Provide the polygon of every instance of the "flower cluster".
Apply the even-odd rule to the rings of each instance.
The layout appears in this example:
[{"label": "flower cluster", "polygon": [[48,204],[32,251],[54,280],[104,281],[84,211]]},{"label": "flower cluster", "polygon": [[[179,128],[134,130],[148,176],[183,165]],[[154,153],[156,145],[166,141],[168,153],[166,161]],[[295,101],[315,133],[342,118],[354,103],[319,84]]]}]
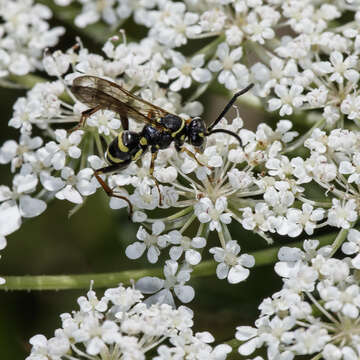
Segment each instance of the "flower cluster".
[{"label": "flower cluster", "polygon": [[[126,255],[133,260],[146,254],[149,263],[156,263],[161,253],[168,251],[169,258],[164,271],[179,280],[165,281],[175,291],[176,286],[187,286],[192,269],[200,263],[205,249],[211,253],[218,264],[216,273],[219,278],[235,283],[245,280],[255,260],[251,255],[241,253],[238,241],[232,234],[232,227],[237,224],[259,235],[271,244],[273,235],[296,237],[302,234],[312,235],[319,227],[329,226],[345,229],[351,228],[358,218],[358,158],[360,133],[356,128],[345,130],[340,128],[346,119],[358,124],[358,75],[357,66],[358,36],[355,30],[334,28],[334,22],[344,11],[345,5],[340,1],[333,5],[288,1],[279,4],[275,1],[264,2],[260,1],[227,2],[215,8],[208,2],[138,2],[136,10],[123,12],[149,28],[148,35],[140,43],[127,42],[125,35],[109,39],[103,46],[104,56],[92,53],[80,43],[65,52],[59,51],[44,56],[43,65],[48,75],[57,77],[56,81],[39,83],[15,103],[13,117],[8,124],[21,132],[19,141],[8,140],[0,147],[0,163],[10,163],[14,175],[12,187],[0,187],[0,218],[5,219],[0,229],[3,238],[19,228],[24,217],[38,216],[46,209],[46,202],[53,198],[70,201],[78,206],[89,196],[102,188],[93,175],[95,170],[105,166],[101,137],[108,145],[122,128],[117,114],[107,109],[99,110],[89,117],[85,126],[71,133],[64,131],[63,124],[78,122],[86,106],[77,100],[71,90],[72,80],[82,74],[98,76],[114,81],[146,100],[186,119],[200,115],[203,109],[197,99],[214,80],[232,91],[254,82],[254,92],[243,96],[250,101],[263,98],[270,111],[279,110],[280,116],[301,112],[313,126],[301,138],[293,128],[292,118],[279,120],[274,129],[262,122],[254,132],[243,128],[243,120],[238,116],[229,122],[224,118],[214,127],[240,135],[242,147],[234,136],[216,133],[208,137],[206,149],[201,154],[188,144],[178,153],[173,146],[158,152],[153,175],[150,170],[151,154],[147,154],[118,173],[103,176],[103,180],[117,194],[129,200],[135,210],[131,219],[141,224],[135,241],[126,248]],[[217,37],[193,56],[184,56],[177,48],[198,37]],[[322,187],[324,193],[316,202],[306,190],[310,185]],[[112,210],[127,207],[129,202],[112,196],[109,203]],[[293,33],[274,42],[276,30],[291,26]],[[249,48],[256,49],[257,56],[250,62],[245,55]],[[130,130],[140,131],[143,125],[130,119]],[[303,146],[310,152],[307,157],[298,157],[296,151]],[[210,231],[218,234],[218,243],[207,243]],[[34,125],[48,135],[41,138],[33,135]],[[320,111],[312,117],[304,115],[310,109]],[[109,9],[119,4],[109,1],[103,9]],[[181,89],[188,89],[190,96],[183,99]],[[151,211],[160,208],[159,216],[155,218]],[[191,290],[182,299],[193,298]],[[346,10],[356,10],[348,4]],[[160,291],[158,283],[153,292]]]},{"label": "flower cluster", "polygon": [[[9,75],[24,75],[42,67],[41,61],[44,50],[57,44],[59,38],[66,30],[62,27],[50,27],[47,21],[52,15],[50,9],[44,5],[40,4],[34,4],[34,0],[16,0],[10,1],[2,0],[0,3],[0,17],[1,21],[0,30],[0,78],[5,78]],[[1,80],[6,83],[4,79]]]},{"label": "flower cluster", "polygon": [[[256,349],[264,347],[267,349],[267,359],[292,359],[297,355],[310,355],[327,360],[358,359],[360,355],[359,350],[359,343],[358,320],[360,308],[360,287],[356,275],[356,269],[352,266],[350,258],[343,260],[329,257],[329,248],[325,247],[317,249],[319,242],[315,240],[306,240],[304,244],[304,250],[282,247],[278,255],[280,260],[275,266],[275,271],[282,277],[283,283],[282,289],[270,298],[266,298],[259,306],[261,313],[255,323],[255,327],[241,326],[237,328],[236,338],[242,342],[238,350],[241,355],[248,356],[254,353]],[[350,242],[359,237],[358,232],[349,237]],[[264,358],[257,356],[257,360]]]},{"label": "flower cluster", "polygon": [[[241,355],[255,355],[258,348],[267,347],[267,359],[291,359],[298,355],[310,355],[328,360],[359,359],[358,319],[360,308],[360,293],[357,272],[360,268],[360,232],[355,229],[360,209],[360,98],[359,91],[360,13],[358,0],[317,1],[305,0],[183,0],[78,0],[58,0],[54,3],[76,9],[75,25],[82,28],[100,21],[117,30],[129,17],[147,32],[140,42],[129,41],[124,30],[101,43],[103,54],[93,53],[77,37],[77,43],[68,50],[44,51],[46,47],[55,45],[64,30],[60,27],[49,28],[50,9],[31,1],[0,1],[0,76],[4,84],[37,69],[56,80],[39,82],[15,102],[9,126],[19,130],[19,139],[0,144],[0,164],[9,164],[13,174],[12,185],[0,185],[0,251],[6,246],[6,237],[21,227],[23,219],[42,215],[50,201],[65,200],[74,204],[73,212],[78,210],[88,197],[99,191],[113,192],[108,205],[113,209],[128,209],[133,222],[139,225],[136,238],[125,250],[126,257],[136,260],[143,256],[152,264],[164,259],[164,278],[145,276],[136,283],[136,289],[108,289],[99,301],[92,290],[79,300],[80,311],[62,315],[63,327],[48,341],[42,334],[31,338],[32,352],[28,359],[90,358],[145,358],[145,353],[156,348],[158,359],[206,358],[223,359],[229,351],[228,346],[210,347],[212,337],[207,333],[192,335],[192,314],[183,307],[175,310],[175,296],[183,303],[189,303],[196,294],[189,282],[193,271],[209,253],[216,263],[216,276],[233,284],[246,280],[255,264],[254,257],[242,252],[234,228],[239,226],[260,236],[269,244],[277,237],[317,236],[317,228],[340,232],[331,248],[318,248],[318,240],[305,240],[302,250],[283,247],[274,270],[283,278],[283,288],[260,304],[261,314],[254,327],[239,326],[235,337],[244,343],[238,348]],[[184,119],[186,124],[203,113],[204,109],[198,98],[208,90],[225,89],[230,96],[253,83],[252,90],[239,98],[239,102],[273,113],[279,119],[271,126],[262,122],[250,130],[238,113],[233,119],[226,112],[214,128],[210,128],[217,114],[206,120],[209,131],[204,133],[204,149],[189,145],[187,133],[183,148],[170,146],[155,153],[156,159],[149,151],[117,172],[98,175],[95,171],[106,166],[107,148],[123,129],[125,113],[118,114],[112,106],[91,111],[83,126],[77,126],[90,104],[84,104],[72,86],[74,79],[82,75],[95,76],[115,83],[134,95]],[[145,126],[129,116],[129,130],[139,133]],[[350,258],[339,259],[333,256],[339,248]],[[150,110],[151,125],[158,120]],[[150,295],[144,302],[140,292]]]},{"label": "flower cluster", "polygon": [[143,297],[140,291],[130,288],[120,287],[107,289],[103,297],[99,300],[94,291],[90,290],[87,295],[78,298],[79,310],[61,315],[62,327],[56,330],[53,337],[48,339],[43,335],[35,335],[30,340],[32,348],[27,360],[37,360],[44,359],[55,360],[68,358],[75,359],[140,359],[148,358],[148,353],[156,351],[156,356],[151,358],[158,360],[175,359],[187,359],[190,353],[193,359],[211,359],[218,360],[225,359],[228,353],[232,350],[229,345],[223,344],[212,347],[213,337],[209,332],[192,333],[193,315],[190,309],[182,306],[176,310],[165,304],[154,304],[149,307],[142,301]]}]

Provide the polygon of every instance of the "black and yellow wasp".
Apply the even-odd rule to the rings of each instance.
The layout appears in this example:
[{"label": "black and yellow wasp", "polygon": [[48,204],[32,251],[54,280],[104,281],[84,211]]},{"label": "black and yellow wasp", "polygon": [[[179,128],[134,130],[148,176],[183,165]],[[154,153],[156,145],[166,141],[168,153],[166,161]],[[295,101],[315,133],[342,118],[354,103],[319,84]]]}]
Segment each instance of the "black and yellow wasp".
[{"label": "black and yellow wasp", "polygon": [[[150,169],[150,175],[153,176],[154,164],[159,150],[168,148],[173,141],[177,151],[185,152],[198,161],[194,153],[183,146],[185,142],[194,146],[197,152],[202,152],[206,142],[206,137],[215,133],[222,132],[234,136],[241,143],[240,137],[235,133],[225,129],[213,129],[218,122],[222,119],[238,97],[252,88],[253,83],[235,94],[214,122],[208,128],[202,119],[197,117],[186,120],[140,98],[129,92],[114,82],[95,76],[86,75],[74,78],[71,90],[75,97],[81,102],[91,107],[83,112],[79,123],[73,130],[84,126],[87,118],[96,112],[103,109],[109,109],[119,114],[123,129],[107,148],[106,159],[109,165],[95,171],[95,176],[107,194],[128,201],[130,215],[132,211],[132,205],[126,197],[116,194],[102,179],[99,175],[118,171],[125,168],[133,161],[137,161],[146,151],[150,150],[152,154]],[[128,117],[146,124],[140,132],[130,131]],[[159,190],[159,185],[154,177],[155,184]]]}]

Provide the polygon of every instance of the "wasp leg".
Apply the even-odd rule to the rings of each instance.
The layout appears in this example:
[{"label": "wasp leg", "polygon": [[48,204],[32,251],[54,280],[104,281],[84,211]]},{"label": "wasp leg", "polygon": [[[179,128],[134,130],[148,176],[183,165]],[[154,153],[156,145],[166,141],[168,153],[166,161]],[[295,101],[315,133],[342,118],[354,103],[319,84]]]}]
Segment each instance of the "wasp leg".
[{"label": "wasp leg", "polygon": [[152,152],[151,162],[149,171],[150,175],[153,179],[158,190],[159,194],[159,206],[163,205],[162,204],[162,198],[160,189],[159,184],[157,180],[154,176],[153,173],[154,173],[154,169],[155,161],[157,157],[158,152],[156,151],[157,152]]},{"label": "wasp leg", "polygon": [[95,176],[97,180],[105,191],[108,196],[110,197],[114,197],[125,200],[128,204],[129,210],[129,215],[131,219],[133,212],[133,207],[129,199],[124,196],[119,195],[114,192],[105,182],[99,175],[108,173],[113,172],[120,169],[125,166],[122,165],[124,164],[118,164],[120,165],[115,164],[117,165],[112,165],[105,167],[99,169],[94,172],[94,176]]},{"label": "wasp leg", "polygon": [[82,111],[81,117],[79,122],[76,126],[69,130],[68,129],[68,133],[71,133],[85,126],[86,122],[87,119],[93,114],[100,110],[102,107],[101,105],[97,105],[96,107],[86,110],[83,113]]},{"label": "wasp leg", "polygon": [[120,118],[123,130],[128,130],[129,128],[129,121],[127,115],[123,114],[120,114]]},{"label": "wasp leg", "polygon": [[180,150],[180,152],[184,152],[194,159],[200,166],[204,166],[208,168],[209,170],[213,170],[213,167],[208,166],[203,164],[197,159],[196,154],[195,154],[185,147],[182,147]]}]

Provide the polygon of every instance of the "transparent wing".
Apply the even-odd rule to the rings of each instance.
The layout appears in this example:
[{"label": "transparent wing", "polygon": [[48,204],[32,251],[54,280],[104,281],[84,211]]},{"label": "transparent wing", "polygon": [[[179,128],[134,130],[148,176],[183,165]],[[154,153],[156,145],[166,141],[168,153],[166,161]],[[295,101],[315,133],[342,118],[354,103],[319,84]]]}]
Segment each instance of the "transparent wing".
[{"label": "transparent wing", "polygon": [[73,84],[71,90],[77,99],[90,107],[95,107],[100,105],[104,108],[117,112],[122,117],[130,117],[137,121],[148,123],[155,125],[157,125],[155,119],[161,117],[163,117],[169,113],[163,109],[152,104],[134,95],[115,83],[105,79],[94,76],[85,75],[78,77],[73,80]]}]

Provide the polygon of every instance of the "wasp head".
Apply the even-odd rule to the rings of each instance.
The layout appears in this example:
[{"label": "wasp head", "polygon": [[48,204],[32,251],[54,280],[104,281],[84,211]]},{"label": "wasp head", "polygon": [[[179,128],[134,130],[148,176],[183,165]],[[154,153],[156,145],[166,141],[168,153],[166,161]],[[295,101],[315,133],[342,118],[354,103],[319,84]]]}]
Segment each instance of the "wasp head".
[{"label": "wasp head", "polygon": [[206,127],[204,121],[197,117],[192,119],[188,126],[188,133],[189,143],[194,146],[198,148],[198,151],[202,152],[204,150],[206,143]]}]

